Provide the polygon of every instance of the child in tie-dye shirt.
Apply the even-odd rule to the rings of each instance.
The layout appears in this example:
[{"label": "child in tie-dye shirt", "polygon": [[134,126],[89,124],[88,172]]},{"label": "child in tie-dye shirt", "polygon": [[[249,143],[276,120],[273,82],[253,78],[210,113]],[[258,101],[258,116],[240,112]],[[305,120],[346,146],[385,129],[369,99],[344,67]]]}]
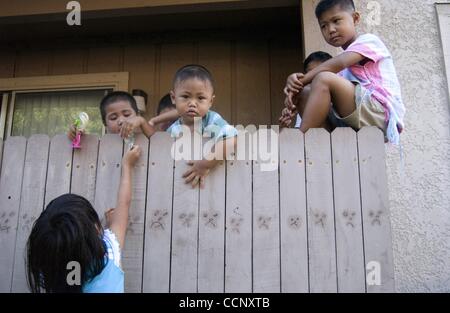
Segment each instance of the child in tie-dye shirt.
[{"label": "child in tie-dye shirt", "polygon": [[[301,129],[304,133],[311,128],[324,127],[329,128],[328,121],[343,122],[357,130],[364,126],[376,126],[383,131],[388,141],[397,144],[399,143],[399,135],[404,127],[403,121],[405,110],[402,100],[400,86],[391,55],[381,39],[372,34],[357,35],[356,26],[360,21],[360,14],[356,12],[353,0],[321,0],[316,9],[316,13],[323,36],[330,45],[343,48],[344,52],[337,56],[325,62],[306,74],[296,73],[289,76],[285,90],[287,98],[288,115],[292,116],[296,111],[303,112]],[[328,115],[332,115],[335,119],[329,119]]]}]

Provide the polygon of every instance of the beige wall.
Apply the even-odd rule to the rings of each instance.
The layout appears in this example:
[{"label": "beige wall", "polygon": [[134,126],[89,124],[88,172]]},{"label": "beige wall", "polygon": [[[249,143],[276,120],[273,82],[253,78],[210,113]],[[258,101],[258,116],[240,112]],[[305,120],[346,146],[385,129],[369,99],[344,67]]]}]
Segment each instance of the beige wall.
[{"label": "beige wall", "polygon": [[323,38],[314,12],[316,6],[321,0],[301,0],[302,8],[302,22],[303,26],[304,48],[304,53],[305,57],[313,52],[318,51],[324,51],[329,53],[334,56],[342,50],[333,47],[327,44]]},{"label": "beige wall", "polygon": [[[397,290],[403,292],[450,292],[450,108],[442,47],[439,33],[434,0],[404,0],[400,1],[378,0],[381,10],[381,25],[368,26],[367,18],[373,11],[369,10],[369,0],[355,1],[364,19],[359,31],[375,33],[382,38],[392,53],[402,87],[403,97],[407,111],[405,132],[402,136],[402,143],[404,151],[404,168],[400,159],[398,150],[387,146],[387,166],[389,181],[390,205],[392,220],[396,286]],[[306,51],[322,47],[317,41],[317,30],[309,31],[312,24],[305,28]],[[304,18],[313,16],[312,6],[304,6],[311,9],[304,13]]]}]

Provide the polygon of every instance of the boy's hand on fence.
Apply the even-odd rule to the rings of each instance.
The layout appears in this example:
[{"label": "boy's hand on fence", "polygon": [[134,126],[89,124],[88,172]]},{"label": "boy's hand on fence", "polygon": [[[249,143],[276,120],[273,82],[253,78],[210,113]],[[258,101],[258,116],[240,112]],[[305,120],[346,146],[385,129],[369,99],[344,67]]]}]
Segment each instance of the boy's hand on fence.
[{"label": "boy's hand on fence", "polygon": [[290,93],[294,93],[295,94],[300,93],[303,89],[304,86],[301,80],[304,76],[304,74],[300,73],[295,73],[288,76],[288,77],[286,85],[284,92],[287,97]]},{"label": "boy's hand on fence", "polygon": [[136,163],[140,157],[142,150],[138,145],[134,145],[130,150],[126,152],[123,158],[122,162],[123,166],[133,167]]},{"label": "boy's hand on fence", "polygon": [[199,184],[202,189],[204,186],[204,181],[205,177],[209,174],[211,167],[210,165],[210,161],[202,160],[200,161],[193,161],[186,163],[191,166],[192,166],[190,169],[183,174],[183,178],[185,178],[185,183],[187,184],[191,183],[193,189],[194,188]]},{"label": "boy's hand on fence", "polygon": [[67,133],[68,138],[72,141],[76,138],[77,134],[77,132],[80,132],[82,136],[84,134],[84,130],[77,130],[77,129],[75,125],[71,125]]}]

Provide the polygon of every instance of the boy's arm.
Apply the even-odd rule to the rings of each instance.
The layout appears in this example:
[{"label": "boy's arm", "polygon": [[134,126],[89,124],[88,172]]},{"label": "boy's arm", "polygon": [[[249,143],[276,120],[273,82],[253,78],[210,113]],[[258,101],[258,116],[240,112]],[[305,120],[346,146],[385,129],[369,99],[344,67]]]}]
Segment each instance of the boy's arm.
[{"label": "boy's arm", "polygon": [[126,153],[122,162],[122,170],[121,177],[117,199],[117,204],[116,208],[112,214],[111,217],[110,229],[117,237],[120,247],[123,248],[128,222],[129,209],[131,204],[132,194],[132,173],[133,167],[139,158],[141,153],[141,150],[139,146],[134,146],[131,150]]},{"label": "boy's arm", "polygon": [[311,83],[315,76],[321,72],[327,72],[338,73],[346,68],[361,62],[366,58],[359,53],[351,52],[343,52],[343,53],[321,64],[300,78],[301,83],[305,86]]},{"label": "boy's arm", "polygon": [[140,127],[142,131],[148,139],[149,138],[156,132],[155,126],[151,124],[146,121],[143,117],[141,117],[142,119],[140,122]]},{"label": "boy's arm", "polygon": [[120,134],[122,138],[127,138],[138,126],[148,139],[156,132],[156,125],[164,122],[176,120],[179,116],[176,110],[171,111],[167,112],[160,115],[151,119],[147,122],[142,116],[137,116],[124,122],[121,128]]},{"label": "boy's arm", "polygon": [[163,113],[157,116],[150,119],[149,124],[157,125],[158,124],[166,122],[173,121],[179,118],[179,115],[177,110],[171,110],[171,111]]},{"label": "boy's arm", "polygon": [[131,118],[123,123],[120,129],[120,136],[123,138],[127,138],[136,128],[140,128],[146,137],[149,138],[156,132],[156,129],[150,124],[146,121],[144,117],[140,116],[136,116],[136,117]]},{"label": "boy's arm", "polygon": [[214,148],[214,152],[210,153],[206,158],[200,161],[195,161],[187,163],[193,166],[187,172],[183,174],[183,178],[186,178],[184,183],[191,183],[192,187],[195,187],[198,183],[203,188],[204,179],[208,174],[210,170],[214,169],[222,160],[226,160],[228,155],[235,151],[237,143],[237,137],[226,138],[215,144]]}]

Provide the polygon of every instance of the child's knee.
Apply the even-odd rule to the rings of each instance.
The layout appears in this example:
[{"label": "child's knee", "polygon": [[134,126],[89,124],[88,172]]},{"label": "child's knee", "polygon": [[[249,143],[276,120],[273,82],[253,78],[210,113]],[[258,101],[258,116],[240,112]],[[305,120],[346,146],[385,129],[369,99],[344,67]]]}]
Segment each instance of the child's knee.
[{"label": "child's knee", "polygon": [[335,78],[336,76],[336,74],[331,72],[319,72],[314,78],[312,82],[312,86],[317,85],[324,85],[329,86]]},{"label": "child's knee", "polygon": [[301,93],[303,95],[307,95],[309,94],[311,90],[311,86],[309,85],[308,85],[304,87]]}]

